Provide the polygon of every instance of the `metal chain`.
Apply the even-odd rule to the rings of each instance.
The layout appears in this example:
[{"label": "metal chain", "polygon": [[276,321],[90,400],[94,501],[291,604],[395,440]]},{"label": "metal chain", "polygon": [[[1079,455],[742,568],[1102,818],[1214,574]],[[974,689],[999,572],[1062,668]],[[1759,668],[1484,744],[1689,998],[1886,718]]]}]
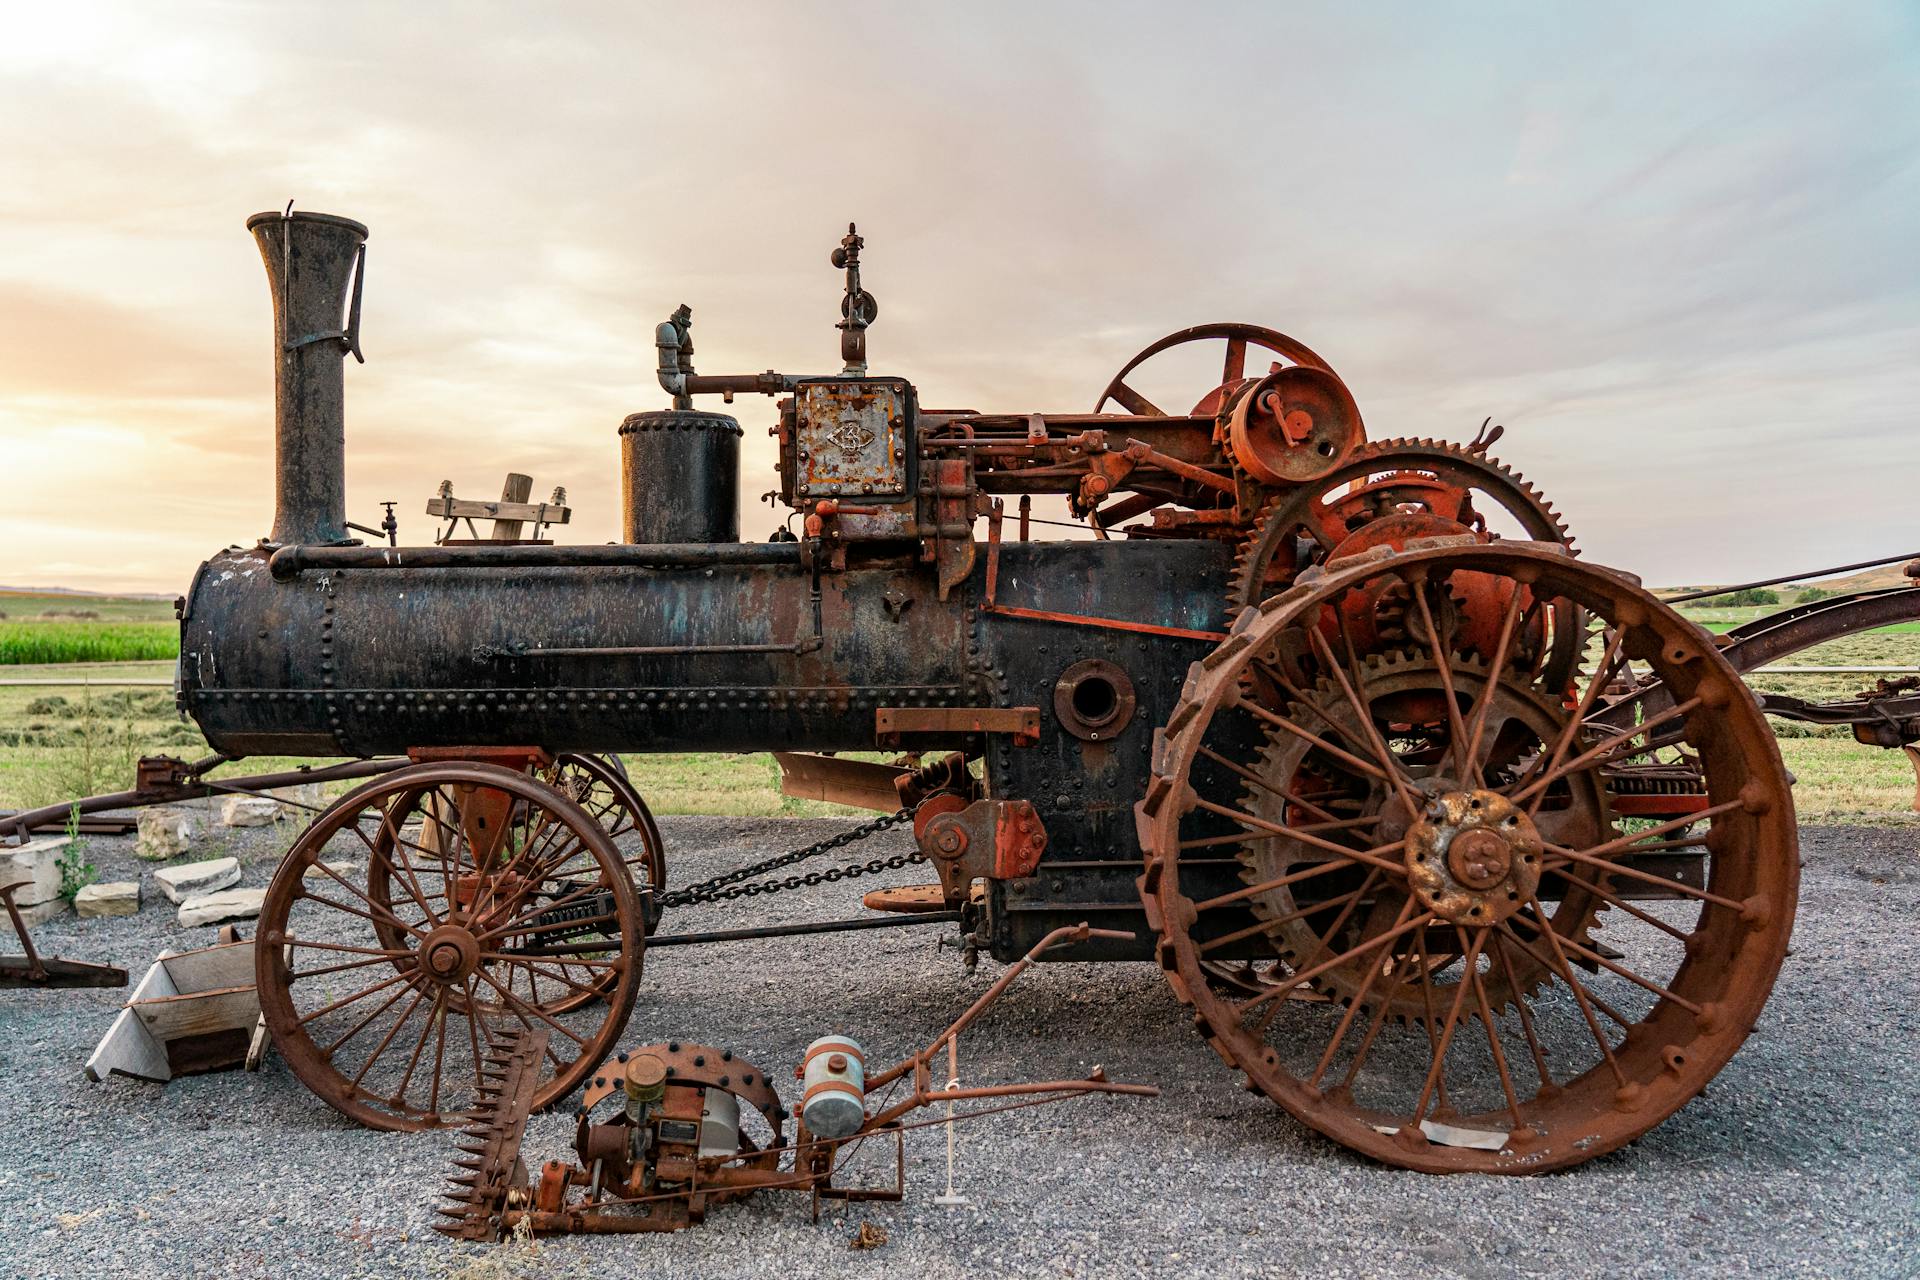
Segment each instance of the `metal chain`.
[{"label": "metal chain", "polygon": [[816,843],[661,895],[659,901],[662,908],[718,902],[837,881],[926,861],[926,855],[919,850],[835,868],[746,884],[740,882],[850,845],[911,820],[912,810],[901,809]]}]

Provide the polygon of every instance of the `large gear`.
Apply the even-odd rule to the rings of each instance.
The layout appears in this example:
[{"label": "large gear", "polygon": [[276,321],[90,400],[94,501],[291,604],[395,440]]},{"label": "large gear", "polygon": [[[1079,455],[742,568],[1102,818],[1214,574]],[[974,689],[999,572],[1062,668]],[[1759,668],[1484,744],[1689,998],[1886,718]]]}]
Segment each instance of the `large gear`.
[{"label": "large gear", "polygon": [[[1474,502],[1481,495],[1532,541],[1558,543],[1574,554],[1572,535],[1550,502],[1520,474],[1470,448],[1430,439],[1398,439],[1364,445],[1319,480],[1280,495],[1267,505],[1241,544],[1228,585],[1227,615],[1230,620],[1283,590],[1306,568],[1382,546],[1402,548],[1415,539],[1461,535],[1497,542],[1501,535],[1487,519],[1496,512]],[[1565,688],[1576,678],[1588,636],[1587,621],[1572,603],[1559,601],[1537,625],[1543,648],[1536,665],[1550,688]],[[1476,598],[1470,611],[1485,631],[1491,629],[1505,600]]]},{"label": "large gear", "polygon": [[[1241,546],[1229,581],[1227,605],[1230,618],[1276,594],[1302,569],[1324,560],[1342,540],[1369,522],[1416,507],[1473,532],[1486,534],[1486,511],[1472,509],[1472,490],[1487,494],[1533,540],[1573,545],[1573,537],[1551,503],[1520,474],[1465,446],[1429,439],[1394,439],[1360,445],[1344,463],[1313,482],[1276,496],[1257,517]],[[1295,556],[1296,541],[1304,530],[1311,545],[1304,556]],[[1449,489],[1459,496],[1449,502],[1442,494]],[[1349,492],[1348,485],[1376,478]]]},{"label": "large gear", "polygon": [[[1417,821],[1381,782],[1354,774],[1297,735],[1274,728],[1254,763],[1241,802],[1257,819],[1280,828],[1340,821],[1366,845],[1399,841]],[[1395,652],[1363,658],[1355,685],[1421,792],[1437,795],[1467,783],[1444,775],[1448,717],[1436,665],[1426,653]],[[1270,935],[1281,959],[1298,973],[1345,949],[1343,937],[1383,927],[1404,906],[1405,892],[1378,894],[1336,911],[1335,905],[1361,888],[1358,873],[1267,889],[1249,899],[1255,915],[1275,924]],[[1502,680],[1494,691],[1481,767],[1487,786],[1511,783],[1565,724],[1565,712],[1551,692],[1536,683]],[[1355,709],[1338,684],[1325,679],[1291,702],[1284,715],[1333,742],[1365,751]],[[1582,774],[1583,794],[1567,794],[1535,818],[1555,841],[1597,840],[1613,833],[1609,795]],[[1326,855],[1305,842],[1273,837],[1251,840],[1239,849],[1243,880],[1250,886],[1282,880],[1298,867],[1325,861]],[[1576,890],[1566,895],[1552,915],[1552,928],[1562,938],[1585,944],[1590,938],[1602,904]],[[1344,1005],[1367,985],[1366,966],[1357,963],[1328,970],[1308,985]],[[1394,957],[1396,965],[1426,964],[1435,974],[1460,959],[1445,930]],[[1386,998],[1390,1018],[1409,1023],[1427,1015],[1413,986],[1373,983],[1368,1008]],[[1456,658],[1450,672],[1463,715],[1486,690],[1488,667],[1476,658]],[[1490,972],[1482,976],[1497,1009],[1514,1002],[1507,974]],[[1546,977],[1537,964],[1523,959],[1511,975],[1525,993],[1535,991]]]}]

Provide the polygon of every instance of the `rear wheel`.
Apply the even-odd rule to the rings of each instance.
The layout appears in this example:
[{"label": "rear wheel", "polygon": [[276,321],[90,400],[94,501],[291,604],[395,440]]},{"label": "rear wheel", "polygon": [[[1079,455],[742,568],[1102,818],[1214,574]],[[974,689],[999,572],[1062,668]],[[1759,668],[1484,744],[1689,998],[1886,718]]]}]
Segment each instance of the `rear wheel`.
[{"label": "rear wheel", "polygon": [[[1194,668],[1164,734],[1139,822],[1147,869],[1140,882],[1164,970],[1214,1048],[1254,1086],[1320,1132],[1377,1159],[1426,1171],[1535,1172],[1574,1164],[1633,1140],[1697,1095],[1750,1033],[1783,959],[1797,896],[1797,839],[1787,777],[1766,724],[1730,667],[1690,624],[1625,579],[1542,546],[1416,547],[1340,565],[1242,617],[1228,641]],[[1698,761],[1707,792],[1697,811],[1658,823],[1614,817],[1609,776],[1681,753]],[[1604,621],[1606,638],[1571,687],[1548,685],[1515,644],[1529,615],[1565,603]],[[1636,663],[1674,693],[1673,708],[1619,728],[1600,719],[1600,693]],[[1353,644],[1359,609],[1384,599],[1416,620],[1417,650],[1385,662]],[[1285,959],[1254,986],[1207,981],[1224,947],[1267,939]],[[1215,859],[1236,848],[1246,884],[1231,892],[1190,888],[1182,857]],[[1500,603],[1492,634],[1456,635],[1444,604],[1465,594]]]}]

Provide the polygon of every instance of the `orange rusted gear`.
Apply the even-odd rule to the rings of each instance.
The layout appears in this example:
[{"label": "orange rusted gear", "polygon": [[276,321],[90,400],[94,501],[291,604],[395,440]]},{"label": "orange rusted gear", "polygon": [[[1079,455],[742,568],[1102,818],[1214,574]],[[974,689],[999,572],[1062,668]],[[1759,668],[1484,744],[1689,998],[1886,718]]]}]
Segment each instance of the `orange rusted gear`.
[{"label": "orange rusted gear", "polygon": [[[1230,619],[1286,589],[1305,568],[1384,547],[1403,549],[1414,540],[1453,537],[1493,543],[1502,536],[1489,517],[1514,527],[1528,540],[1560,544],[1574,553],[1572,536],[1551,504],[1518,473],[1466,447],[1433,440],[1398,439],[1361,445],[1346,461],[1316,481],[1274,497],[1245,536],[1229,578],[1227,608]],[[1575,676],[1586,639],[1586,624],[1576,608],[1556,606],[1548,616],[1534,618],[1522,645],[1546,646],[1538,665],[1550,685],[1561,688]],[[1456,603],[1472,624],[1466,634],[1486,637],[1497,628],[1508,597],[1474,574],[1455,578]],[[1389,626],[1375,638],[1370,625],[1356,628],[1354,638],[1362,653],[1386,651],[1407,641]]]}]

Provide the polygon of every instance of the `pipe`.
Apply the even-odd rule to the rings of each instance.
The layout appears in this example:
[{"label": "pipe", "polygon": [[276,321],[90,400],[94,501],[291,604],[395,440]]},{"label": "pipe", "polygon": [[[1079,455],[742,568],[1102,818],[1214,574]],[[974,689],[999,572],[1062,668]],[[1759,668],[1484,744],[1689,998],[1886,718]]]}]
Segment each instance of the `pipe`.
[{"label": "pipe", "polygon": [[276,490],[271,542],[283,545],[298,543],[337,544],[350,541],[345,519],[343,358],[350,351],[359,361],[358,330],[367,227],[350,219],[318,213],[268,211],[251,216],[246,223],[261,252],[273,297],[275,343]]},{"label": "pipe", "polygon": [[1712,588],[1661,598],[1663,603],[1672,605],[1731,594],[1740,591],[1824,577],[1891,564],[1920,557],[1920,552],[1911,552],[1809,572],[1779,576],[1725,587]]},{"label": "pipe", "polygon": [[[308,783],[365,778],[391,772],[409,763],[405,757],[360,759],[337,765],[204,781],[196,775],[181,783],[91,796],[13,813],[0,820],[0,849],[8,847],[7,833],[20,843],[28,842],[32,828],[76,815],[183,802],[218,794],[269,791]],[[217,757],[190,768],[210,768],[229,761]]]},{"label": "pipe", "polygon": [[364,547],[291,545],[274,551],[268,565],[275,579],[288,580],[306,570],[499,568],[579,568],[598,567],[694,569],[725,565],[770,565],[800,567],[806,563],[803,542],[733,544],[612,544],[576,546]]}]

